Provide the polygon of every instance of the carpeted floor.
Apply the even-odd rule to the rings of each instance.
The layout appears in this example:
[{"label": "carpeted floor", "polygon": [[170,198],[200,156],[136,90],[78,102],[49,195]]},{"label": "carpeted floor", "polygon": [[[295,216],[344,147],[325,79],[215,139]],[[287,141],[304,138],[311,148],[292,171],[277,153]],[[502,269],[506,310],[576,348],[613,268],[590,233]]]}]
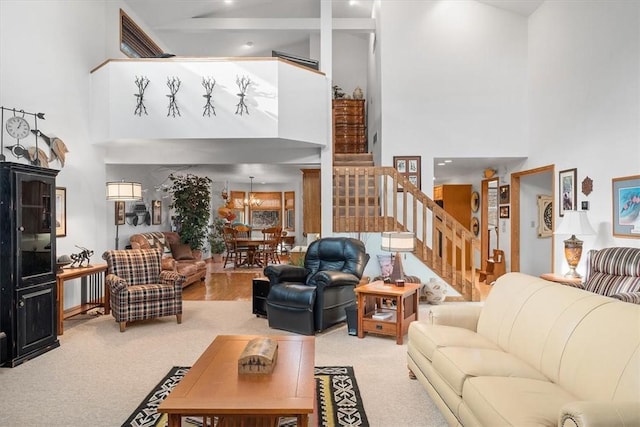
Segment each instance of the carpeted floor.
[{"label": "carpeted floor", "polygon": [[[316,367],[314,373],[316,381],[318,415],[317,425],[329,427],[351,426],[368,427],[369,425],[363,405],[362,400],[352,366],[332,366],[330,367]],[[121,427],[163,427],[167,425],[167,416],[156,411],[161,402],[169,395],[171,391],[181,380],[188,371],[189,367],[173,367],[145,398],[127,420],[123,423]],[[199,427],[203,424],[201,418],[184,417],[182,425]],[[295,419],[281,419],[280,427],[295,427],[296,423]]]},{"label": "carpeted floor", "polygon": [[[0,426],[95,427],[119,427],[172,366],[191,366],[219,334],[286,335],[290,333],[269,328],[267,320],[253,315],[250,301],[185,301],[183,305],[183,323],[178,325],[174,316],[132,323],[123,334],[112,316],[78,316],[65,321],[64,335],[60,336],[60,346],[17,367],[0,369]],[[448,425],[418,381],[409,379],[407,367],[407,344],[397,345],[392,337],[368,335],[363,339],[348,335],[345,323],[316,334],[314,366],[353,366],[369,423],[374,427],[408,426],[415,427],[443,427]],[[420,318],[428,318],[429,305],[420,304]]]}]

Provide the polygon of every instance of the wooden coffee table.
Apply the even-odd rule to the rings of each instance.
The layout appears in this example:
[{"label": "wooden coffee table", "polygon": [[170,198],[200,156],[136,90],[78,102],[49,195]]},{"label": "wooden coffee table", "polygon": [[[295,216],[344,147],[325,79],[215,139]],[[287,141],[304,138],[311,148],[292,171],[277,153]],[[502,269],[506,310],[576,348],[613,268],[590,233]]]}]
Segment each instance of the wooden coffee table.
[{"label": "wooden coffee table", "polygon": [[185,376],[156,410],[168,414],[170,427],[180,427],[182,416],[218,417],[220,426],[238,426],[242,425],[277,426],[279,417],[297,417],[297,426],[309,426],[309,415],[314,412],[315,396],[314,362],[315,338],[311,336],[268,336],[278,342],[278,352],[277,361],[272,373],[267,375],[249,374],[238,374],[237,360],[248,342],[257,336],[222,335],[217,337],[191,368]]},{"label": "wooden coffee table", "polygon": [[[381,280],[354,288],[358,299],[358,337],[363,338],[365,332],[395,336],[397,344],[401,345],[405,334],[407,333],[410,322],[418,320],[418,294],[421,284],[407,283],[402,287],[398,287],[393,284],[386,284]],[[395,301],[394,307],[385,307],[384,301]],[[389,316],[385,319],[374,319],[375,314],[385,315]]]}]

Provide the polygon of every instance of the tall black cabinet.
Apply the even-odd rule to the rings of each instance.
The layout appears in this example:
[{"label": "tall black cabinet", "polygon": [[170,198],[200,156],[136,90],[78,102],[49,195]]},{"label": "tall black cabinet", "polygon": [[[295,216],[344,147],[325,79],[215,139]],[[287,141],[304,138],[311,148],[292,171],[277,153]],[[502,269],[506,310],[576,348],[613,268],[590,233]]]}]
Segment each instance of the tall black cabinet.
[{"label": "tall black cabinet", "polygon": [[56,325],[56,250],[55,177],[59,171],[27,165],[0,161],[0,365],[13,367],[59,346]]}]

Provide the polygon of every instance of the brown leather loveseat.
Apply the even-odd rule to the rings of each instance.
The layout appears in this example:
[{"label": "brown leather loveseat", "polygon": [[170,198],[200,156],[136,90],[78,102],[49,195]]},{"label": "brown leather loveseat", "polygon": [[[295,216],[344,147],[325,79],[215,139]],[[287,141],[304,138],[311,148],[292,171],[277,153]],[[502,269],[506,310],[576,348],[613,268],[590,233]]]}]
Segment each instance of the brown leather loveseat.
[{"label": "brown leather loveseat", "polygon": [[204,280],[207,269],[206,263],[202,258],[202,254],[200,250],[191,250],[187,244],[181,243],[179,234],[175,232],[149,232],[145,233],[134,234],[130,238],[130,244],[132,249],[139,249],[156,248],[162,250],[162,269],[176,272],[186,277],[183,288],[199,280]]}]

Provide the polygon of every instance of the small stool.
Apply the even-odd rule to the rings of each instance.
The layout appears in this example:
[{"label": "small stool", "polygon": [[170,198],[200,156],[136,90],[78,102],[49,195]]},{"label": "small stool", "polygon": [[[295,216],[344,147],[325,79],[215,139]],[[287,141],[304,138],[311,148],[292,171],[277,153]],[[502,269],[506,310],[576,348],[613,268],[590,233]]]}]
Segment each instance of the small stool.
[{"label": "small stool", "polygon": [[315,333],[313,310],[316,294],[316,287],[290,283],[281,283],[271,287],[267,299],[267,315],[269,327],[277,329],[285,330],[305,335],[314,335]]}]

